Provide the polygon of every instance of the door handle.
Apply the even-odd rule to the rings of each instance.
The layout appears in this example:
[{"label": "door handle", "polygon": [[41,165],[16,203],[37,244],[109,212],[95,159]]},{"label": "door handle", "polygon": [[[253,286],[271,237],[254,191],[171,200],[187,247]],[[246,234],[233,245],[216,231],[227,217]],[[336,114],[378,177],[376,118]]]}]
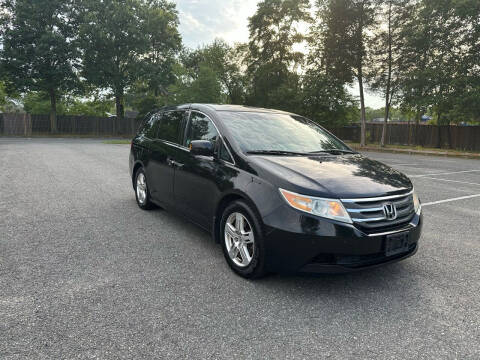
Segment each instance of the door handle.
[{"label": "door handle", "polygon": [[177,162],[169,158],[168,160],[167,158],[167,164],[170,166],[179,168],[183,167],[184,164]]},{"label": "door handle", "polygon": [[173,168],[174,167],[179,168],[183,167],[184,164],[174,161],[172,161]]}]

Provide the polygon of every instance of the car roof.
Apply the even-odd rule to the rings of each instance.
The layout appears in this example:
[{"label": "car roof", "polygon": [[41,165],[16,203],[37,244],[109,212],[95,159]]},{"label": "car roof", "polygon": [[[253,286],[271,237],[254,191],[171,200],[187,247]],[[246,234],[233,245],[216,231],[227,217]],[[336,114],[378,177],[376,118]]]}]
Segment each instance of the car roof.
[{"label": "car roof", "polygon": [[223,112],[221,111],[230,112],[242,112],[271,113],[282,114],[295,115],[295,114],[288,112],[280,110],[271,109],[241,105],[221,104],[197,103],[193,103],[189,104],[185,104],[170,106],[163,107],[155,111],[163,111],[186,110],[190,109],[208,112]]},{"label": "car roof", "polygon": [[254,112],[277,113],[281,113],[290,114],[290,113],[280,110],[262,108],[258,107],[254,107],[242,105],[220,104],[191,104],[191,107],[194,108],[206,107],[212,110],[217,111],[241,112]]}]

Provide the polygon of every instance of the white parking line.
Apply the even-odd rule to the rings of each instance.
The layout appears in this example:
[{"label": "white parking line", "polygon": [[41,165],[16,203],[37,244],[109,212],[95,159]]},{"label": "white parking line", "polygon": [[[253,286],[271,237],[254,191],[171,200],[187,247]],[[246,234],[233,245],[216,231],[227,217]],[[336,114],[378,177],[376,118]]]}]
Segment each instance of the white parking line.
[{"label": "white parking line", "polygon": [[441,175],[446,175],[463,173],[480,172],[480,170],[466,170],[464,171],[448,172],[431,174],[415,175],[406,175],[411,178],[425,177]]},{"label": "white parking line", "polygon": [[432,179],[442,181],[458,183],[471,185],[475,185],[480,186],[480,183],[475,183],[462,181],[454,180],[444,179],[432,177],[422,177],[425,179]]},{"label": "white parking line", "polygon": [[461,197],[453,198],[442,200],[431,202],[426,203],[422,203],[422,207],[425,206],[433,205],[438,204],[455,201],[467,199],[478,197],[480,197],[480,194],[474,194],[476,195],[465,196]]}]

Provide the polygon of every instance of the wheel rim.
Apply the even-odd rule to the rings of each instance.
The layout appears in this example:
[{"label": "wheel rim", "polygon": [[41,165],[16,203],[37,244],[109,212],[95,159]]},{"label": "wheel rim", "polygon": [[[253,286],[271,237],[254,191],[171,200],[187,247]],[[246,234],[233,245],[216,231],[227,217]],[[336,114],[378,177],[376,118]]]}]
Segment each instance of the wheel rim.
[{"label": "wheel rim", "polygon": [[137,197],[140,204],[145,204],[147,195],[147,188],[146,179],[144,173],[140,173],[137,177],[136,187]]},{"label": "wheel rim", "polygon": [[233,263],[240,267],[247,267],[252,261],[255,249],[254,242],[254,235],[253,230],[249,222],[245,216],[238,212],[230,214],[225,224],[224,235],[226,247],[229,256]]}]

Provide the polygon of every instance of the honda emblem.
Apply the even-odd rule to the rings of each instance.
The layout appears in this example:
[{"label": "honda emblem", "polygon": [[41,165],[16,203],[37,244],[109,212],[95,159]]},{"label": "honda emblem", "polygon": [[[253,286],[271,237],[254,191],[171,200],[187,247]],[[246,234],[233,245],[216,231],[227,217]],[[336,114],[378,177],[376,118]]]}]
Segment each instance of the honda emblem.
[{"label": "honda emblem", "polygon": [[384,204],[383,209],[384,214],[386,219],[389,220],[395,220],[397,217],[397,210],[395,204],[391,203],[386,203],[388,204]]}]

